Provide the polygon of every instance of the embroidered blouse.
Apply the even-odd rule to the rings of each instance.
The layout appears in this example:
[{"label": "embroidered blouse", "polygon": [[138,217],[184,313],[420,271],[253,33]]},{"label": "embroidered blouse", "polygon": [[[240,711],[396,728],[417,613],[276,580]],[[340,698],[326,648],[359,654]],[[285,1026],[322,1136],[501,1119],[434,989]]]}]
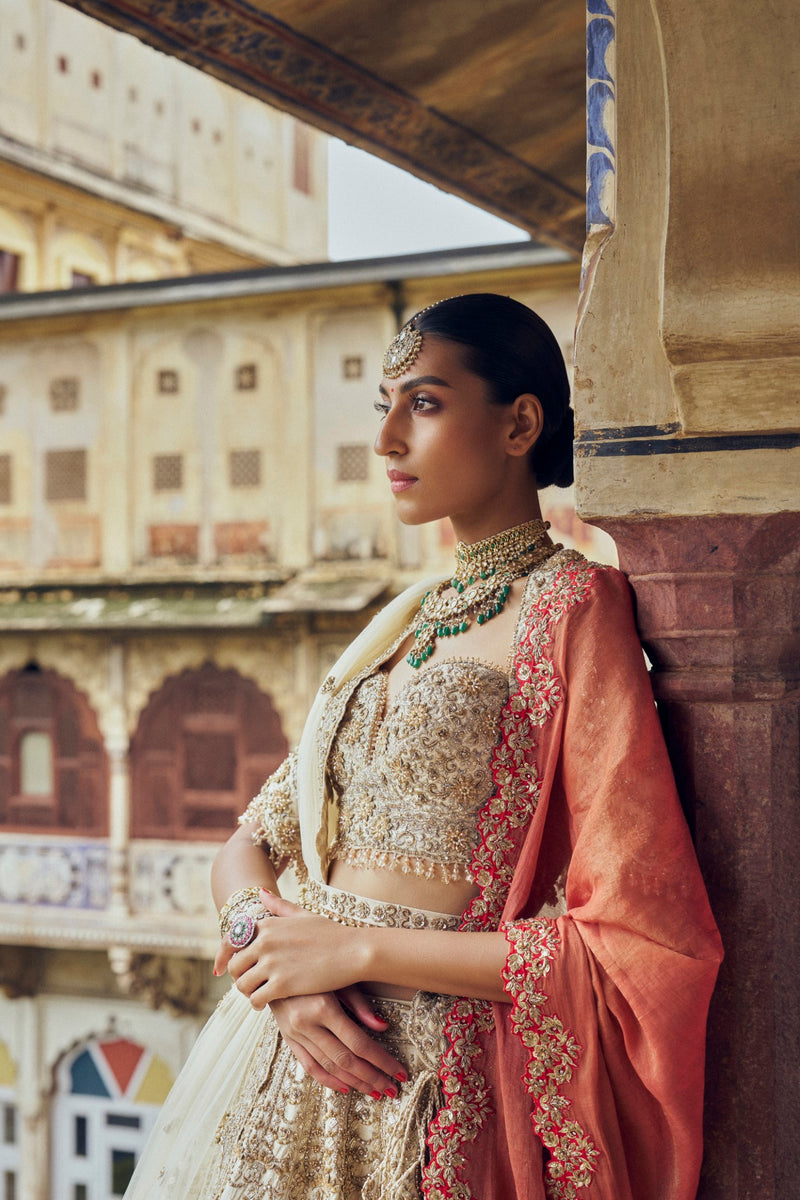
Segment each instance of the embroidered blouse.
[{"label": "embroidered blouse", "polygon": [[388,676],[381,669],[361,682],[351,698],[336,735],[329,763],[330,778],[339,797],[339,825],[330,856],[357,866],[400,868],[406,872],[447,879],[467,878],[476,843],[478,814],[492,791],[491,756],[499,735],[499,716],[510,692],[508,676],[490,665],[466,659],[451,659],[432,664],[406,683],[391,706],[387,707]]},{"label": "embroidered blouse", "polygon": [[[469,869],[476,845],[478,814],[492,791],[491,756],[499,736],[499,716],[509,697],[509,677],[496,667],[469,659],[448,659],[431,665],[406,683],[393,703],[387,707],[388,677],[382,669],[366,677],[352,694],[336,734],[328,764],[330,780],[339,798],[339,824],[329,857],[362,867],[384,867],[447,880],[471,879]],[[267,847],[275,864],[287,859],[297,865],[300,855],[299,830],[296,813],[296,755],[292,754],[268,780],[239,820],[259,823],[255,841]]]}]

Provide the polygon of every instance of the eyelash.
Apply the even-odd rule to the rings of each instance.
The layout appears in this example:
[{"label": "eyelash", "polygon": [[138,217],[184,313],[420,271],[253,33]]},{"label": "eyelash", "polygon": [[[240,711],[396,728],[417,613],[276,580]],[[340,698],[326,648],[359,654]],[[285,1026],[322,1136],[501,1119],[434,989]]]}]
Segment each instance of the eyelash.
[{"label": "eyelash", "polygon": [[[414,394],[410,398],[411,412],[424,412],[434,410],[437,406],[435,400],[422,394]],[[381,419],[385,418],[388,414],[390,406],[386,401],[380,400],[376,400],[373,405],[376,412],[380,415]],[[418,407],[419,403],[429,406],[425,408]]]}]

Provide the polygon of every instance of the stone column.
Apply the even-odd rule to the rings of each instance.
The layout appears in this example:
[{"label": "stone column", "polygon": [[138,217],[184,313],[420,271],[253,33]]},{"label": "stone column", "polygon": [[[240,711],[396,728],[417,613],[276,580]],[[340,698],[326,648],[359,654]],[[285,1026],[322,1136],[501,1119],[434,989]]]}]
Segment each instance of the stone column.
[{"label": "stone column", "polygon": [[795,1076],[800,1033],[800,959],[795,858],[800,841],[800,582],[800,434],[796,401],[800,375],[796,164],[789,147],[799,143],[795,107],[786,102],[799,66],[796,8],[789,0],[756,0],[745,9],[734,0],[698,5],[688,0],[589,0],[589,232],[576,345],[577,492],[580,515],[612,533],[636,594],[639,625],[654,666],[654,685],[678,781],[727,953],[710,1018],[706,1156],[699,1196],[704,1200],[783,1200],[797,1191],[800,1102]]},{"label": "stone column", "polygon": [[109,651],[109,701],[104,723],[104,742],[110,765],[109,810],[110,894],[109,911],[113,920],[126,919],[130,908],[128,855],[130,840],[130,779],[125,694],[125,653],[122,643],[113,643]]}]

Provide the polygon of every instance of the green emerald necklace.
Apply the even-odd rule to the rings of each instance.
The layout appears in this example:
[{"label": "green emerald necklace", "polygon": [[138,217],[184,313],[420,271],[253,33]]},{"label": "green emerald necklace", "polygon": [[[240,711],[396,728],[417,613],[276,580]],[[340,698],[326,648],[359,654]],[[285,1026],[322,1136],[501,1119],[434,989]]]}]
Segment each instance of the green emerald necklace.
[{"label": "green emerald necklace", "polygon": [[437,585],[423,596],[414,626],[414,645],[407,657],[407,662],[417,669],[432,655],[437,638],[454,636],[467,631],[474,619],[480,626],[500,613],[507,601],[514,580],[528,576],[534,568],[561,547],[553,543],[548,535],[549,523],[536,519],[511,528],[472,544],[458,543],[456,547],[456,568],[452,578]]}]

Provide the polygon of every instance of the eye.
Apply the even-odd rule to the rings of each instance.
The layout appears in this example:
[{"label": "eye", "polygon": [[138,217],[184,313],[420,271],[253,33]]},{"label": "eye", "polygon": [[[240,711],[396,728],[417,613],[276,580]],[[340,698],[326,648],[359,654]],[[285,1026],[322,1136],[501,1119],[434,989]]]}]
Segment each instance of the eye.
[{"label": "eye", "polygon": [[387,414],[389,410],[389,406],[388,402],[379,399],[374,401],[373,406],[375,412],[379,414],[381,418],[384,418]]},{"label": "eye", "polygon": [[413,412],[426,412],[434,409],[438,406],[433,399],[428,397],[423,394],[417,394],[412,397],[411,406]]}]

